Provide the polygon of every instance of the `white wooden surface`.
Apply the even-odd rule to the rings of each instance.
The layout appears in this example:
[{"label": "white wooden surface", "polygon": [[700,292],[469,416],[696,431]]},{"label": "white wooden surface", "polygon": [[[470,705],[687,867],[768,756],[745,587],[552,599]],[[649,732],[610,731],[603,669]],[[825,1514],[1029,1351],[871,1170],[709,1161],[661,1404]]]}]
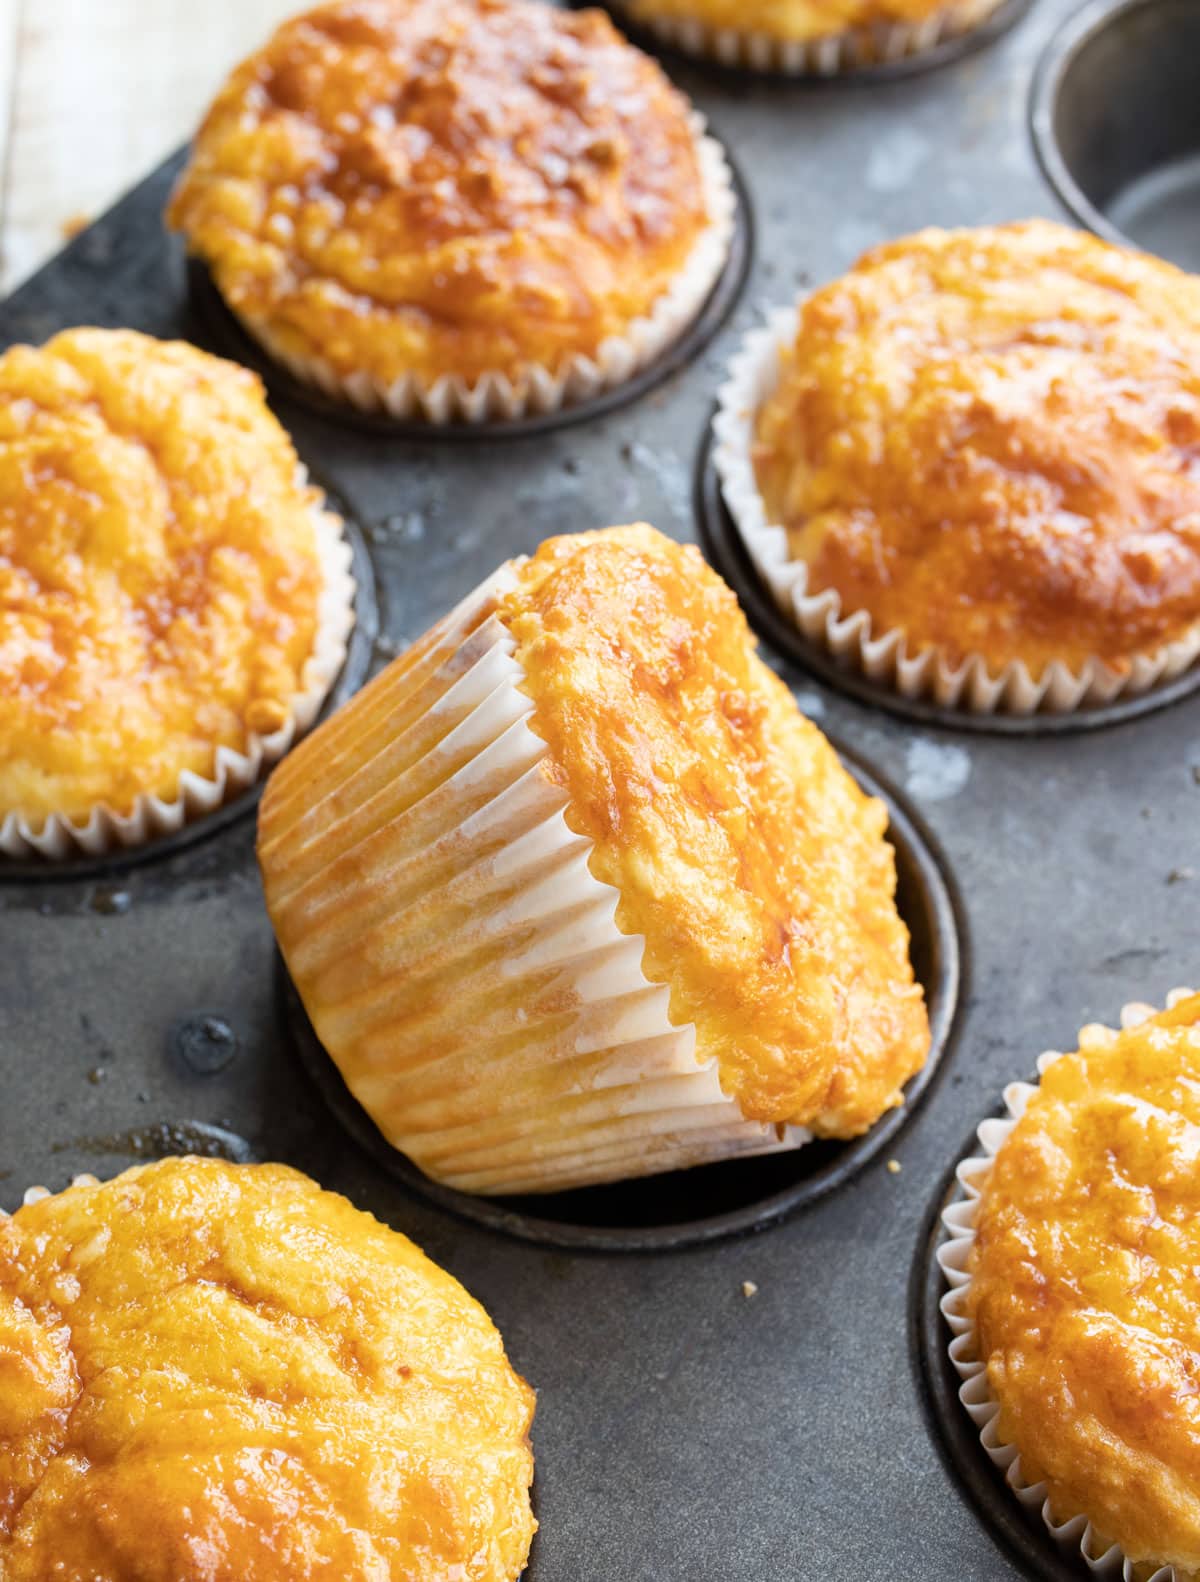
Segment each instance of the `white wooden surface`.
[{"label": "white wooden surface", "polygon": [[226,72],[284,17],[306,7],[307,0],[0,0],[0,294],[13,287],[59,247],[73,226],[98,213],[189,134]]}]

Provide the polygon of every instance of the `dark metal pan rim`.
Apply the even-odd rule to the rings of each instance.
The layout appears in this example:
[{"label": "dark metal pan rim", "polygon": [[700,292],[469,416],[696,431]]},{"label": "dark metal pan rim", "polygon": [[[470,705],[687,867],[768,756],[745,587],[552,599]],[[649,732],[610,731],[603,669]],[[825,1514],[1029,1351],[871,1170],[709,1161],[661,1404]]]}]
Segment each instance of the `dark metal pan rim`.
[{"label": "dark metal pan rim", "polygon": [[[896,851],[902,914],[912,934],[930,1011],[931,1047],[927,1064],[906,1084],[904,1105],[886,1114],[866,1135],[848,1144],[809,1144],[795,1153],[702,1166],[689,1171],[561,1194],[555,1199],[495,1199],[468,1195],[430,1180],[386,1140],[348,1090],[336,1066],[320,1044],[281,959],[278,963],[280,1017],[303,1066],[340,1123],[376,1165],[406,1188],[458,1217],[525,1241],[576,1252],[673,1252],[764,1230],[816,1202],[857,1176],[907,1127],[940,1076],[952,1041],[968,958],[963,916],[941,853],[926,827],[894,790],[864,766],[858,755],[840,746],[838,750],[864,789],[886,801],[890,819],[888,837]],[[658,1223],[608,1223],[602,1216],[612,1202],[636,1202],[639,1221],[650,1199],[666,1195],[682,1183],[692,1215]],[[716,1200],[696,1215],[694,1201],[707,1190]],[[720,1204],[731,1186],[738,1200],[734,1208]],[[765,1175],[770,1188],[755,1195]],[[545,1213],[551,1203],[562,1218]],[[805,1173],[787,1181],[797,1166]]]},{"label": "dark metal pan rim", "polygon": [[747,279],[754,252],[754,223],[748,188],[738,164],[720,135],[710,127],[707,133],[720,142],[731,173],[736,202],[734,228],[727,260],[698,315],[664,351],[638,373],[593,397],[548,413],[492,422],[439,424],[413,419],[402,420],[340,402],[297,377],[276,360],[252,337],[224,302],[204,262],[194,257],[188,260],[187,275],[190,298],[199,321],[211,338],[211,348],[258,372],[273,394],[334,424],[402,440],[476,444],[533,437],[575,427],[632,404],[693,362],[725,323],[738,302]]},{"label": "dark metal pan rim", "polygon": [[[184,825],[180,830],[129,848],[122,848],[94,856],[83,853],[57,860],[43,858],[19,859],[0,856],[0,884],[35,881],[52,885],[118,876],[140,867],[166,861],[202,842],[206,842],[234,823],[251,815],[257,807],[267,776],[265,772],[256,782],[212,812]],[[343,519],[346,535],[352,550],[355,582],[355,622],[343,667],[320,711],[316,724],[337,710],[364,682],[373,656],[378,620],[377,584],[364,532],[330,491],[324,491]]]},{"label": "dark metal pan rim", "polygon": [[[732,587],[752,627],[773,651],[818,681],[862,703],[929,727],[968,733],[1003,736],[1061,737],[1118,726],[1151,714],[1194,693],[1200,686],[1200,661],[1170,681],[1108,704],[1085,706],[1063,713],[1037,712],[1027,715],[982,713],[941,705],[922,698],[909,698],[847,666],[807,638],[787,619],[758,575],[724,501],[712,455],[714,443],[711,422],[706,426],[697,456],[693,497],[700,539],[708,559]],[[1136,4],[1155,2],[1151,0],[1132,0]]]}]

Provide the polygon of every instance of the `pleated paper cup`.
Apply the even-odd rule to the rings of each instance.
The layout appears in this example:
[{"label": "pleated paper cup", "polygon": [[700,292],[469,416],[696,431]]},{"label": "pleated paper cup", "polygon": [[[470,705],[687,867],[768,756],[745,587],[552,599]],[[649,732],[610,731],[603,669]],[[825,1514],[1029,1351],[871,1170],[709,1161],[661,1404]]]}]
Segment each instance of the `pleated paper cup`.
[{"label": "pleated paper cup", "polygon": [[801,1146],[807,1131],[749,1121],[721,1087],[716,1063],[697,1061],[695,1026],[671,1023],[668,987],[648,981],[641,968],[645,940],[616,927],[618,892],[590,872],[591,841],[569,827],[569,798],[556,783],[546,746],[533,729],[524,672],[496,606],[518,564],[509,562],[350,702],[271,776],[260,810],[259,851],[268,907],[285,960],[319,1038],[384,1136],[433,1179],[469,1193],[510,1194],[556,1191]]},{"label": "pleated paper cup", "polygon": [[783,38],[763,31],[713,26],[696,17],[650,16],[622,0],[616,0],[615,8],[670,48],[724,66],[782,75],[833,77],[917,58],[979,27],[998,7],[1002,0],[962,0],[939,8],[920,21],[886,20],[808,38]]},{"label": "pleated paper cup", "polygon": [[632,378],[663,354],[698,316],[728,260],[738,206],[730,169],[721,145],[704,132],[704,118],[694,111],[690,116],[709,221],[673,282],[644,316],[633,321],[623,335],[607,338],[592,356],[576,354],[555,368],[528,363],[514,373],[488,372],[470,382],[457,375],[443,375],[431,381],[409,373],[387,383],[364,371],[344,375],[311,349],[299,350],[288,336],[280,337],[267,319],[242,313],[230,306],[248,333],[299,381],[359,410],[439,425],[455,423],[483,424],[551,413],[592,399]]},{"label": "pleated paper cup", "polygon": [[[1007,1116],[984,1120],[976,1130],[981,1152],[960,1162],[956,1173],[961,1193],[942,1214],[947,1237],[936,1253],[948,1287],[939,1304],[952,1336],[948,1349],[951,1363],[962,1382],[958,1396],[977,1430],[986,1456],[1000,1471],[1024,1510],[1039,1516],[1063,1553],[1081,1555],[1089,1571],[1103,1582],[1197,1582],[1195,1573],[1168,1566],[1158,1568],[1133,1561],[1080,1515],[1061,1523],[1054,1518],[1045,1482],[1031,1483],[1023,1474],[1019,1452],[999,1438],[1000,1406],[989,1386],[985,1361],[979,1357],[976,1330],[968,1303],[972,1281],[970,1266],[979,1203],[995,1158],[1037,1091],[1036,1085],[1016,1081],[1003,1090]],[[1143,1022],[1155,1014],[1155,1007],[1139,1002],[1124,1005],[1119,1018],[1123,1029]],[[1084,1050],[1114,1038],[1114,1031],[1096,1023],[1080,1029],[1079,1047]],[[1063,1056],[1060,1051],[1046,1051],[1036,1061],[1039,1077]],[[1168,1009],[1193,994],[1193,989],[1177,988],[1165,997]]]},{"label": "pleated paper cup", "polygon": [[796,306],[772,310],[765,324],[748,335],[730,365],[729,376],[718,392],[713,458],[728,511],[754,565],[782,612],[811,640],[844,665],[910,699],[927,698],[940,705],[980,714],[1062,713],[1136,696],[1181,674],[1200,658],[1200,623],[1149,654],[1132,656],[1127,669],[1117,669],[1096,658],[1077,669],[1053,660],[1038,676],[1019,660],[994,671],[980,653],[954,660],[933,644],[912,649],[902,630],[876,631],[866,610],[845,610],[837,590],[809,591],[807,565],[791,555],[786,528],[770,521],[752,464],[756,413],[780,383],[784,353],[792,346],[798,329]]},{"label": "pleated paper cup", "polygon": [[233,797],[253,786],[312,724],[344,664],[354,619],[355,580],[352,574],[352,552],[339,517],[322,509],[314,512],[316,544],[323,579],[313,651],[303,667],[300,691],[291,699],[289,719],[271,734],[249,733],[243,750],[217,746],[211,775],[202,776],[187,769],[180,776],[176,793],[168,798],[143,793],[126,814],[100,803],[81,821],[55,813],[39,823],[13,811],[0,820],[0,851],[9,857],[60,860],[79,853],[96,856],[178,832],[182,827],[218,809]]}]

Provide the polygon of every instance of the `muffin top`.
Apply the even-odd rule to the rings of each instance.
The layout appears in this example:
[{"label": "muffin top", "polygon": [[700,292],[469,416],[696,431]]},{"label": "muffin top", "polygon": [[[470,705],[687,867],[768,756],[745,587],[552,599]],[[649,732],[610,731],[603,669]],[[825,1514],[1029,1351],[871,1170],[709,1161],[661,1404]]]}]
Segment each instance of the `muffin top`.
[{"label": "muffin top", "polygon": [[1076,670],[1093,657],[1124,673],[1133,656],[1155,652],[1200,622],[1200,281],[1164,263],[1047,221],[985,229],[923,232],[869,252],[851,272],[805,300],[778,387],[758,412],[754,460],[768,520],[785,526],[793,556],[807,564],[809,591],[837,590],[843,612],[868,611],[874,634],[901,629],[912,651],[935,645],[952,663],[979,653],[994,673],[1019,660],[1036,676],[1056,657]]},{"label": "muffin top", "polygon": [[175,1582],[184,1577],[221,1582],[352,1582],[403,1577],[414,1582],[512,1582],[524,1565],[534,1525],[530,1510],[532,1393],[510,1368],[500,1337],[480,1305],[406,1239],[291,1169],[187,1158],[136,1168],[103,1185],[78,1186],[20,1209],[0,1226],[0,1566],[5,1582],[40,1582],[52,1574],[106,1582]]},{"label": "muffin top", "polygon": [[991,1389],[1000,1404],[1000,1438],[1018,1447],[1026,1481],[1046,1480],[1057,1519],[1084,1513],[1107,1540],[1118,1542],[1130,1557],[1200,1570],[1200,1291],[1196,1277],[1200,1251],[1200,995],[1119,1034],[1089,1028],[1078,1052],[1054,1061],[995,1160],[978,1208],[971,1299]]},{"label": "muffin top", "polygon": [[925,1007],[908,958],[908,933],[895,908],[895,868],[884,805],[861,792],[818,729],[803,717],[784,684],[762,663],[734,596],[692,547],[679,546],[644,524],[552,539],[519,568],[517,588],[501,602],[534,707],[532,726],[549,746],[550,767],[568,795],[567,823],[594,843],[591,872],[621,892],[616,917],[621,932],[645,937],[644,973],[671,988],[670,1018],[696,1026],[698,1059],[718,1059],[722,1086],[753,1120],[799,1123],[827,1135],[854,1135],[900,1101],[900,1085],[923,1064],[930,1043]]},{"label": "muffin top", "polygon": [[83,820],[101,802],[125,815],[141,794],[175,797],[183,770],[211,778],[218,745],[244,750],[251,734],[269,735],[287,722],[313,648],[324,581],[313,524],[320,496],[298,481],[298,462],[289,439],[267,408],[256,376],[181,343],[164,343],[134,332],[76,328],[37,348],[16,345],[0,357],[0,665],[0,819],[14,811],[37,823],[53,812]]},{"label": "muffin top", "polygon": [[638,21],[694,19],[715,30],[729,30],[741,34],[761,34],[780,41],[810,41],[878,23],[919,23],[947,8],[949,0],[622,0],[623,7]]},{"label": "muffin top", "polygon": [[280,353],[318,358],[341,374],[365,373],[388,383],[410,372],[428,383],[447,373],[472,382],[488,371],[512,374],[529,363],[556,370],[575,354],[589,355],[647,311],[683,266],[708,222],[690,110],[656,64],[624,41],[601,11],[572,12],[527,0],[335,0],[283,25],[265,46],[236,70],[207,114],[168,214],[211,270],[227,302]]}]

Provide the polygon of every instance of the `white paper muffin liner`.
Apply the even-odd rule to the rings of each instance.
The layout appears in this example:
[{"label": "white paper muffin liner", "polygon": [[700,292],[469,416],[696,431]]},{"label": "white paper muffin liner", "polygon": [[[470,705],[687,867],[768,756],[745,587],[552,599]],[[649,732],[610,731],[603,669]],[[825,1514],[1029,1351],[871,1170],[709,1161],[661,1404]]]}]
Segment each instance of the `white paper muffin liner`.
[{"label": "white paper muffin liner", "polygon": [[0,820],[0,851],[9,857],[60,860],[78,853],[95,856],[177,832],[190,822],[212,812],[257,782],[265,769],[278,760],[311,725],[345,662],[349,636],[355,622],[354,603],[356,586],[352,571],[352,552],[339,517],[321,509],[313,512],[317,551],[323,578],[313,650],[302,671],[302,690],[290,701],[291,715],[284,725],[269,735],[249,734],[244,751],[218,745],[211,777],[185,770],[180,776],[177,794],[171,798],[142,794],[125,815],[105,804],[96,805],[83,822],[52,813],[41,824],[13,811]]},{"label": "white paper muffin liner", "polygon": [[870,615],[862,610],[843,612],[841,596],[835,589],[809,593],[807,564],[792,557],[785,527],[769,522],[752,461],[756,412],[777,387],[782,371],[781,353],[793,344],[797,329],[797,307],[772,309],[765,324],[746,336],[718,393],[713,457],[726,506],[755,567],[781,609],[807,639],[822,646],[841,663],[909,698],[928,698],[940,705],[980,713],[1062,713],[1138,695],[1181,674],[1200,657],[1200,621],[1183,636],[1146,655],[1134,655],[1127,670],[1117,670],[1096,658],[1077,670],[1054,660],[1036,677],[1020,660],[994,672],[983,656],[975,653],[955,663],[933,644],[911,650],[903,632],[894,629],[875,634]]},{"label": "white paper muffin liner", "polygon": [[[937,1249],[937,1258],[949,1288],[938,1304],[953,1336],[948,1348],[950,1360],[962,1382],[958,1396],[976,1429],[988,1458],[1005,1476],[1005,1480],[1026,1512],[1038,1513],[1063,1553],[1079,1553],[1093,1575],[1109,1582],[1193,1582],[1194,1574],[1169,1566],[1156,1568],[1130,1560],[1115,1543],[1107,1542],[1082,1515],[1060,1523],[1053,1516],[1045,1482],[1029,1483],[1023,1475],[1018,1451],[998,1438],[999,1404],[989,1387],[985,1362],[978,1357],[975,1325],[967,1307],[971,1280],[969,1268],[979,1201],[996,1155],[1038,1089],[1032,1084],[1014,1081],[1003,1090],[1008,1116],[984,1120],[976,1130],[982,1153],[963,1160],[955,1171],[962,1192],[941,1215],[948,1238]],[[1156,1007],[1135,1001],[1124,1006],[1120,1014],[1121,1028],[1133,1026],[1156,1014]],[[1113,1031],[1099,1024],[1090,1024],[1079,1031],[1079,1048],[1095,1047],[1113,1037]],[[1061,1051],[1046,1051],[1036,1061],[1039,1077],[1063,1055]],[[1178,987],[1165,997],[1168,1009],[1195,991]]]},{"label": "white paper muffin liner", "polygon": [[576,354],[556,369],[529,363],[513,375],[502,372],[486,373],[471,384],[457,375],[443,375],[431,382],[409,373],[388,384],[363,371],[344,376],[317,354],[299,352],[281,342],[268,321],[233,310],[249,334],[297,379],[363,411],[440,425],[456,422],[480,424],[549,413],[587,401],[630,379],[668,349],[699,314],[728,259],[738,205],[731,172],[721,144],[704,132],[704,118],[695,110],[688,116],[696,141],[702,188],[709,220],[671,286],[654,302],[649,313],[631,323],[624,335],[603,341],[594,356]]},{"label": "white paper muffin liner", "polygon": [[[260,814],[260,855],[270,915],[316,1033],[387,1140],[433,1179],[468,1193],[512,1194],[556,1191],[798,1147],[810,1139],[807,1130],[750,1121],[721,1087],[716,1061],[698,1064],[695,1027],[670,1021],[668,989],[643,975],[644,938],[621,933],[615,921],[619,893],[589,871],[592,842],[567,826],[567,796],[547,772],[548,749],[534,731],[516,644],[495,611],[517,563],[508,562],[323,728],[319,767],[292,758],[269,788]],[[318,843],[337,836],[337,848],[321,854]]]},{"label": "white paper muffin liner", "polygon": [[793,76],[836,76],[876,66],[894,64],[926,53],[976,28],[997,9],[1002,0],[961,0],[944,6],[920,21],[884,21],[806,39],[783,39],[761,31],[711,26],[697,17],[642,16],[621,0],[614,0],[615,8],[667,46],[720,65]]}]

